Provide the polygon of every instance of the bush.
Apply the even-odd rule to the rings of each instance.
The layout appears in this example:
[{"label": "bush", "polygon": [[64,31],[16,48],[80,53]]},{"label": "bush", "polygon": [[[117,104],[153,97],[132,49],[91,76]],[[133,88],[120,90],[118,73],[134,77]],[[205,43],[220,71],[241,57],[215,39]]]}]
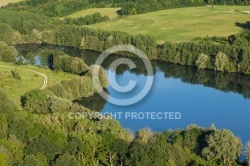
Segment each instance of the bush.
[{"label": "bush", "polygon": [[19,72],[16,70],[12,71],[11,72],[13,77],[18,80],[22,80],[21,79]]}]

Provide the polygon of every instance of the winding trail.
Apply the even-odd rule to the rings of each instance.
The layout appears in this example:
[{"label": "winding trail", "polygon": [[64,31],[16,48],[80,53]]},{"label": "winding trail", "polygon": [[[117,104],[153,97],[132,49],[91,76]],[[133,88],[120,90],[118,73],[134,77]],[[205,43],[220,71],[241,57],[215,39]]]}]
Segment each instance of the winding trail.
[{"label": "winding trail", "polygon": [[[43,85],[40,89],[40,90],[44,90],[47,86],[48,82],[48,76],[42,73],[38,72],[34,70],[29,69],[25,69],[25,70],[30,71],[34,73],[38,74],[43,77],[44,77],[44,80]],[[4,65],[0,65],[2,67],[15,68],[13,67]]]}]

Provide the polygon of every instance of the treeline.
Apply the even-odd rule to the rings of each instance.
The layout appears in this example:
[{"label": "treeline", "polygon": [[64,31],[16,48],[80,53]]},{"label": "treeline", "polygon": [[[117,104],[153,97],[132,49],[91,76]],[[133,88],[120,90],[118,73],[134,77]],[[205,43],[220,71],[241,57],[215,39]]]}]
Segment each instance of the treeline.
[{"label": "treeline", "polygon": [[[174,166],[181,165],[210,165],[214,166],[219,165],[242,165],[247,164],[237,160],[241,152],[242,144],[239,139],[230,131],[225,129],[222,130],[216,129],[214,125],[209,128],[202,128],[195,125],[191,125],[184,129],[174,131],[170,130],[163,132],[154,133],[149,129],[140,130],[134,134],[122,128],[118,122],[112,119],[100,118],[91,118],[87,116],[83,118],[69,118],[69,110],[72,114],[75,110],[82,112],[91,113],[88,109],[70,102],[66,99],[60,98],[51,98],[52,105],[49,107],[58,108],[59,112],[51,112],[47,109],[40,109],[41,112],[32,112],[25,110],[17,110],[17,108],[7,92],[0,90],[0,117],[1,121],[0,128],[0,163],[2,166],[13,165],[44,165],[42,166],[53,165],[57,166],[66,165],[74,166],[83,165],[168,165]],[[40,91],[36,90],[25,95],[31,101],[35,102],[39,100],[44,101],[48,94],[46,91]],[[248,152],[247,159],[250,157]]]},{"label": "treeline", "polygon": [[[64,46],[70,46],[88,50],[103,51],[115,45],[124,44],[131,44],[141,49],[144,53],[148,55],[150,59],[157,59],[157,55],[156,40],[154,37],[145,35],[141,35],[141,34],[133,36],[128,34],[124,32],[114,31],[107,31],[95,30],[83,27],[75,26],[59,26],[55,31],[54,37],[54,41],[47,41],[47,43],[53,43]],[[127,52],[126,55],[128,55]]]},{"label": "treeline", "polygon": [[[250,73],[250,49],[249,45],[250,41],[249,35],[250,36],[249,30],[246,30],[240,34],[234,36],[230,36],[227,43],[220,43],[208,42],[204,41],[199,43],[190,42],[184,43],[175,43],[167,42],[161,45],[157,46],[155,38],[150,36],[144,35],[139,35],[133,36],[126,33],[113,31],[110,32],[106,31],[94,30],[82,27],[66,26],[61,26],[56,30],[55,35],[55,43],[60,45],[67,46],[71,46],[89,50],[102,51],[114,45],[125,44],[130,44],[140,49],[152,60],[154,59],[177,64],[192,66],[196,66],[201,69],[207,68],[212,69],[217,71],[238,72],[248,74]],[[129,55],[128,53],[124,55]]]},{"label": "treeline", "polygon": [[88,25],[97,23],[101,22],[105,22],[109,20],[109,17],[107,15],[103,16],[98,12],[95,13],[91,15],[87,15],[83,17],[71,18],[67,17],[64,19],[64,23],[67,24],[74,24],[80,26],[84,25]]},{"label": "treeline", "polygon": [[201,6],[208,5],[250,5],[250,1],[248,0],[152,0],[136,0],[132,1],[132,0],[125,3],[124,3],[120,12],[120,14],[125,15],[132,15],[145,13],[155,11],[167,9],[183,7]]},{"label": "treeline", "polygon": [[77,74],[79,75],[82,73],[83,73],[88,70],[88,65],[81,59],[77,57],[71,57],[63,52],[58,50],[59,49],[56,49],[52,50],[42,50],[38,52],[39,62],[40,60],[40,65],[43,66],[48,67],[56,71],[60,71]]},{"label": "treeline", "polygon": [[12,3],[2,8],[14,10],[23,11],[28,11],[45,15],[49,17],[61,17],[66,16],[75,12],[85,9],[97,7],[106,7],[107,5],[116,6],[121,6],[122,0],[120,0],[116,2],[112,0],[92,1],[94,0],[29,0],[27,1],[23,1],[16,3]]},{"label": "treeline", "polygon": [[18,3],[14,3],[10,4],[3,8],[14,10],[25,11],[29,11],[31,12],[43,14],[50,17],[60,17],[68,15],[75,12],[83,9],[90,8],[90,5],[88,0],[30,0],[28,1],[22,1]]}]

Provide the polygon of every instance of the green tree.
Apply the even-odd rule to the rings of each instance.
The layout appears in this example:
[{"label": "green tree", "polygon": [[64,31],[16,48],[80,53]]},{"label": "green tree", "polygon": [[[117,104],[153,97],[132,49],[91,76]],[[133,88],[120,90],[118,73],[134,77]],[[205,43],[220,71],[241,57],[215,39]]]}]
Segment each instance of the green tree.
[{"label": "green tree", "polygon": [[0,111],[4,113],[8,113],[13,111],[16,110],[16,106],[14,102],[14,100],[12,100],[9,94],[7,94],[9,93],[1,89],[0,90]]},{"label": "green tree", "polygon": [[236,161],[239,156],[240,156],[241,152],[242,145],[239,139],[240,138],[235,137],[231,131],[223,129],[224,130],[218,130],[214,131],[209,135],[208,135],[206,139],[207,147],[205,147],[202,151],[202,155],[208,160],[214,160],[218,162],[219,164],[228,165],[232,165],[236,164]]},{"label": "green tree", "polygon": [[30,61],[31,64],[34,64],[35,59],[34,61],[35,56],[33,52],[29,51],[31,52],[28,52],[26,56],[25,55],[26,60]]},{"label": "green tree", "polygon": [[40,153],[44,154],[50,162],[54,160],[55,156],[61,153],[59,150],[58,145],[54,143],[49,140],[46,136],[42,136],[39,138],[37,138],[31,141],[25,148],[25,153],[30,155]]},{"label": "green tree", "polygon": [[2,55],[2,60],[6,62],[15,62],[16,61],[17,53],[18,52],[15,52],[12,50],[8,48],[9,49],[5,49]]},{"label": "green tree", "polygon": [[220,52],[216,55],[215,63],[215,67],[216,71],[225,71],[229,62],[227,57],[224,53]]},{"label": "green tree", "polygon": [[205,55],[207,54],[201,53],[198,57],[195,63],[198,68],[201,69],[207,68],[207,64],[209,60],[209,56]]},{"label": "green tree", "polygon": [[14,78],[18,80],[22,80],[21,79],[19,72],[16,70],[12,71],[11,72],[11,73],[13,77]]},{"label": "green tree", "polygon": [[68,154],[64,154],[60,156],[59,157],[52,165],[55,166],[79,166],[79,164],[75,157]]}]

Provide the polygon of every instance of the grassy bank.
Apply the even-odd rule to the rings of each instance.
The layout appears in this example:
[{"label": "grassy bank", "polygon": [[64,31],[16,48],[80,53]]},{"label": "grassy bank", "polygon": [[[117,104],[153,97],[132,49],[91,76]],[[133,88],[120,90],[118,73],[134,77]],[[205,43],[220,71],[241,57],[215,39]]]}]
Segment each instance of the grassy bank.
[{"label": "grassy bank", "polygon": [[[0,87],[8,91],[9,93],[14,99],[17,104],[20,105],[20,96],[24,94],[26,92],[33,89],[40,89],[43,85],[44,81],[44,77],[34,72],[28,70],[33,70],[46,75],[48,78],[48,82],[47,87],[53,85],[62,81],[63,80],[68,80],[76,76],[76,75],[71,74],[62,72],[58,72],[56,73],[48,69],[29,65],[19,66],[14,65],[11,63],[1,62],[0,60]],[[16,70],[20,73],[21,80],[14,79],[11,73],[12,70]]]},{"label": "grassy bank", "polygon": [[226,37],[233,34],[238,33],[242,28],[235,24],[243,24],[250,20],[250,15],[243,11],[250,11],[250,8],[247,6],[214,6],[214,8],[202,7],[192,7],[173,9],[165,10],[138,15],[133,15],[116,19],[101,23],[90,25],[88,27],[97,29],[108,30],[113,30],[127,32],[131,34],[150,34],[156,37],[158,41],[172,41],[176,42],[185,41],[190,41],[198,37],[215,36]]}]

